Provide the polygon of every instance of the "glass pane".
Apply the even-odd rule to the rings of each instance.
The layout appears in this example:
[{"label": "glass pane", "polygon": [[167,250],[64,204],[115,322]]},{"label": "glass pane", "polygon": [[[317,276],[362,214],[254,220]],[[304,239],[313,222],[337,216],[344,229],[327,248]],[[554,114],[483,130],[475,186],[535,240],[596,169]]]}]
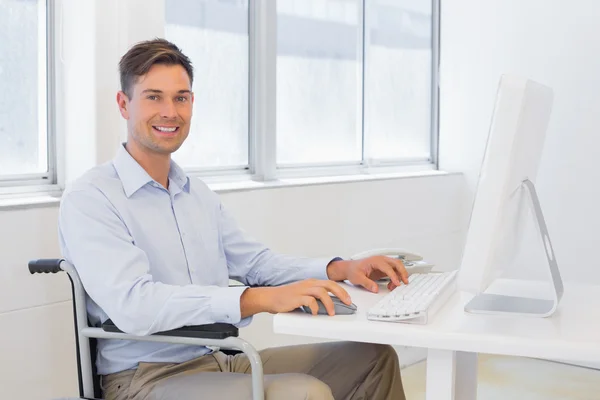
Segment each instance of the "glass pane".
[{"label": "glass pane", "polygon": [[185,168],[230,167],[245,167],[248,163],[248,54],[249,50],[248,27],[248,0],[165,0],[165,35],[167,39],[178,45],[191,60],[194,66],[194,77],[193,90],[195,95],[191,131],[185,143],[172,157]]},{"label": "glass pane", "polygon": [[395,159],[421,157],[425,159],[430,156],[431,129],[432,51],[432,0],[366,0],[366,35],[367,47],[365,63],[365,157],[373,159]]},{"label": "glass pane", "polygon": [[45,1],[31,0],[0,0],[0,165],[0,176],[23,174],[44,173],[48,171],[47,154],[46,85],[46,54]]},{"label": "glass pane", "polygon": [[362,155],[362,141],[359,98],[361,61],[359,38],[361,34],[360,21],[360,0],[277,0],[277,161],[278,165],[322,163],[337,163],[360,162]]}]

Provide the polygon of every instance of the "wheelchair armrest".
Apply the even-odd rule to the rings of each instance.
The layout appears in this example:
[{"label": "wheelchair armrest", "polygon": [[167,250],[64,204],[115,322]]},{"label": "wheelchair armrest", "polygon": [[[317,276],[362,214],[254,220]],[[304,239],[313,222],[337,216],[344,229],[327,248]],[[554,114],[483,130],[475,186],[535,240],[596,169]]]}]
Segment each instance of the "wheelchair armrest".
[{"label": "wheelchair armrest", "polygon": [[[187,326],[169,331],[157,332],[156,335],[167,336],[212,339],[224,339],[228,337],[238,337],[239,331],[237,327],[233,325],[225,323],[216,323],[212,324],[199,325],[191,326]],[[109,319],[102,324],[102,329],[107,332],[115,332],[122,333],[122,331]]]}]

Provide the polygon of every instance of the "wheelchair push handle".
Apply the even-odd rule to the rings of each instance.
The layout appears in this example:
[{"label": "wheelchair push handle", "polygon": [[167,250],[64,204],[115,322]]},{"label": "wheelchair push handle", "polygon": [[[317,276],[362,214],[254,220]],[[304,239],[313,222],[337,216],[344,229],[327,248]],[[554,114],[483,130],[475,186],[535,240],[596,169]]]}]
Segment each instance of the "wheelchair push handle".
[{"label": "wheelchair push handle", "polygon": [[40,273],[57,273],[62,271],[60,265],[63,260],[61,259],[38,259],[29,261],[28,266],[29,270],[31,274]]}]

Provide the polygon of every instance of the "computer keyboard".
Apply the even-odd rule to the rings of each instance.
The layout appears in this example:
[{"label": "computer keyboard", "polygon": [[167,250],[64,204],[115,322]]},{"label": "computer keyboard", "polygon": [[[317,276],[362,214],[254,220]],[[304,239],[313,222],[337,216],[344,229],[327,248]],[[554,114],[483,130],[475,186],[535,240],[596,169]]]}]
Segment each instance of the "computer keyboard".
[{"label": "computer keyboard", "polygon": [[417,273],[409,276],[409,284],[399,286],[386,295],[378,302],[367,311],[367,318],[371,320],[399,322],[427,323],[428,319],[434,314],[455,290],[455,285],[457,270],[452,272],[428,273]]}]

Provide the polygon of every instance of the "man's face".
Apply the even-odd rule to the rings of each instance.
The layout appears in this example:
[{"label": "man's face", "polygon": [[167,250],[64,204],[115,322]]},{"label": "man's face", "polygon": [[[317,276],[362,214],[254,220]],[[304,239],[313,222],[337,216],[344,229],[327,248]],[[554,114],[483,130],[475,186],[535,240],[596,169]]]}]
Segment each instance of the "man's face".
[{"label": "man's face", "polygon": [[192,113],[193,97],[189,77],[183,67],[179,65],[171,65],[155,64],[146,75],[142,76],[131,86],[129,99],[122,91],[116,96],[122,116],[127,120],[128,130],[128,140],[141,151],[162,154],[171,154],[181,146],[189,134]]}]

